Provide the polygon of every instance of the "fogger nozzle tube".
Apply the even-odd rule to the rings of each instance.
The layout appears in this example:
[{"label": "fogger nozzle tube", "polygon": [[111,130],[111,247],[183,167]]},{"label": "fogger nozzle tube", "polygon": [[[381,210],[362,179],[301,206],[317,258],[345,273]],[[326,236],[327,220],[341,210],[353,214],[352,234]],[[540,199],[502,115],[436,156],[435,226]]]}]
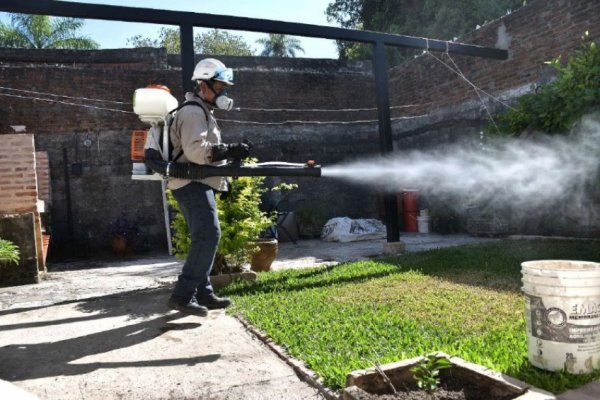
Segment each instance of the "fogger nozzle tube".
[{"label": "fogger nozzle tube", "polygon": [[197,180],[217,176],[237,177],[250,176],[304,176],[321,177],[321,167],[310,162],[304,165],[300,164],[270,163],[265,165],[258,164],[241,166],[237,165],[227,164],[220,166],[202,165],[191,163],[186,163],[168,162],[154,156],[146,154],[144,162],[148,168],[155,172],[168,178],[176,178]]}]

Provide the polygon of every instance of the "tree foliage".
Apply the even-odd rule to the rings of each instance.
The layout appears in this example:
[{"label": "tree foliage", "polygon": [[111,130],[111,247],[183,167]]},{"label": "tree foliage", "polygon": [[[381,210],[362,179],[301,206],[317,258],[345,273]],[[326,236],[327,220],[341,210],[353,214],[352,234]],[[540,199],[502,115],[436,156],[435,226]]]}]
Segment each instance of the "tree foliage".
[{"label": "tree foliage", "polygon": [[299,52],[305,53],[298,39],[282,34],[270,34],[265,38],[257,39],[257,43],[263,46],[263,50],[260,54],[261,56],[282,57],[296,57],[296,53]]},{"label": "tree foliage", "polygon": [[168,54],[180,54],[180,41],[179,30],[176,28],[163,28],[158,31],[158,38],[153,39],[139,35],[136,35],[127,39],[126,42],[127,44],[137,48],[140,47],[166,48]]},{"label": "tree foliage", "polygon": [[[213,29],[205,33],[199,33],[194,38],[194,52],[201,54],[247,56],[252,55],[252,51],[249,45],[245,41],[242,36],[234,35],[224,31],[216,29]],[[180,37],[178,28],[163,28],[159,29],[158,38],[154,39],[137,35],[127,39],[127,43],[135,47],[148,47],[165,48],[168,54],[180,54]]]},{"label": "tree foliage", "polygon": [[217,54],[241,56],[252,56],[252,50],[250,47],[240,35],[234,35],[227,32],[216,29],[214,29],[196,36],[195,43],[198,53],[205,54]]},{"label": "tree foliage", "polygon": [[73,18],[56,18],[43,15],[15,14],[10,14],[11,24],[0,22],[0,47],[20,48],[53,49],[95,49],[99,47],[98,43],[86,36],[82,36],[77,32],[84,26],[84,20]]},{"label": "tree foliage", "polygon": [[[375,31],[444,40],[450,40],[475,29],[478,24],[482,25],[486,22],[497,18],[522,5],[524,0],[459,0],[450,2],[443,0],[335,0],[327,7],[326,14],[329,21],[336,21],[344,28]],[[368,58],[371,54],[371,46],[358,43],[338,42],[338,49],[340,58]],[[408,56],[408,52],[400,49],[394,56],[390,56],[390,62],[397,63]]]},{"label": "tree foliage", "polygon": [[[539,87],[536,91],[519,97],[516,107],[498,117],[497,126],[500,133],[511,135],[518,135],[525,131],[541,131],[547,133],[567,133],[569,128],[585,114],[600,109],[600,50],[595,42],[589,39],[587,31],[583,38],[582,46],[570,55],[567,63],[563,63],[560,57],[548,62],[557,72],[557,78],[550,83]],[[487,132],[492,133],[498,133],[496,127],[488,125]]]}]

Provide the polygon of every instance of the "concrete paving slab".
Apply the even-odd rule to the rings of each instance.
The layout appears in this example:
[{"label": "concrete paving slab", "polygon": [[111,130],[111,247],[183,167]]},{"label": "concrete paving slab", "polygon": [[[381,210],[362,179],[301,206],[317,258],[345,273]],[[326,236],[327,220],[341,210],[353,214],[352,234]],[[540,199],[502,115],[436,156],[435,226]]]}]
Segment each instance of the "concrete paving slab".
[{"label": "concrete paving slab", "polygon": [[567,391],[557,396],[557,400],[596,400],[600,399],[600,381],[595,381],[576,389]]},{"label": "concrete paving slab", "polygon": [[[385,256],[385,246],[387,242],[383,239],[348,242],[327,242],[317,239],[299,241],[295,244],[288,242],[280,243],[278,255],[271,269],[305,268],[309,266],[325,265],[351,261],[370,259]],[[499,239],[474,237],[469,235],[459,234],[451,235],[406,233],[401,235],[400,240],[404,243],[406,252],[410,253],[446,247],[489,242]]]},{"label": "concrete paving slab", "polygon": [[0,378],[9,381],[42,399],[99,399],[271,399],[292,398],[285,393],[292,388],[291,395],[299,399],[322,399],[316,390],[300,380],[285,362],[272,353],[265,345],[244,329],[240,322],[221,311],[212,311],[207,318],[188,316],[167,309],[165,301],[169,294],[168,287],[130,292],[61,304],[0,311],[0,347],[1,351]]}]

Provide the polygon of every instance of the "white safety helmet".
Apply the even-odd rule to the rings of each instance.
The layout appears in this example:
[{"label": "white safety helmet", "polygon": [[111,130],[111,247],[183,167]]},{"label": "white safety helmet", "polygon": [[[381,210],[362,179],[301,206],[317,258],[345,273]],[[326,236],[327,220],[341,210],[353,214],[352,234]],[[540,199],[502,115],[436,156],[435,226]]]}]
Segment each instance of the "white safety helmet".
[{"label": "white safety helmet", "polygon": [[221,61],[213,58],[206,58],[197,63],[191,79],[194,81],[201,80],[214,80],[222,82],[228,85],[234,85],[233,80],[233,71],[231,68],[227,68]]}]

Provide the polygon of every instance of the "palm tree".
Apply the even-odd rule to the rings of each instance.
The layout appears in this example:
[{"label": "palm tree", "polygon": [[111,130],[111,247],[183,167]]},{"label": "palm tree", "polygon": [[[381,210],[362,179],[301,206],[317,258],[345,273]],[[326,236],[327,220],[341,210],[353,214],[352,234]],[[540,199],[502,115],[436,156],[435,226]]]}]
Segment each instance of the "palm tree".
[{"label": "palm tree", "polygon": [[300,44],[300,40],[288,36],[284,34],[269,34],[268,38],[262,38],[257,40],[256,42],[264,46],[261,56],[286,57],[295,57],[297,51],[304,53],[304,50]]},{"label": "palm tree", "polygon": [[11,25],[0,22],[0,47],[48,49],[95,49],[99,47],[98,43],[87,37],[78,35],[77,32],[84,24],[84,20],[73,18],[51,18],[45,15],[11,14]]}]

